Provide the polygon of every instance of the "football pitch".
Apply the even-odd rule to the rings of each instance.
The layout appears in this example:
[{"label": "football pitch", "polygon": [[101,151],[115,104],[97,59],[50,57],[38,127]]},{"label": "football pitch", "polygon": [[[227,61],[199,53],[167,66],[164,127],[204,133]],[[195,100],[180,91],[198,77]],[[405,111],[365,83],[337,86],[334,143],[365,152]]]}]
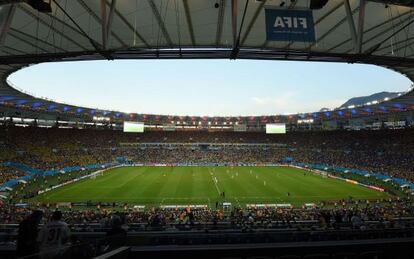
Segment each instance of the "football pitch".
[{"label": "football pitch", "polygon": [[58,188],[35,197],[33,201],[50,202],[84,202],[88,201],[101,202],[125,202],[131,205],[149,205],[153,206],[166,205],[207,205],[213,208],[216,202],[229,202],[236,206],[242,206],[249,204],[289,203],[297,206],[306,203],[353,198],[358,199],[375,199],[388,197],[388,194],[338,180],[327,178],[299,169],[287,167],[121,167],[108,170],[95,178],[89,178]]}]

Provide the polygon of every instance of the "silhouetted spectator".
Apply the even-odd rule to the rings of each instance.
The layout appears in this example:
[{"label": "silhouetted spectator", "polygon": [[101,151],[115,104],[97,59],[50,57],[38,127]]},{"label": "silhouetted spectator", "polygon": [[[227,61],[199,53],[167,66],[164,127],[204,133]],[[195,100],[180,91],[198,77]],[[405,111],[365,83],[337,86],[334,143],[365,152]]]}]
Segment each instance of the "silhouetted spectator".
[{"label": "silhouetted spectator", "polygon": [[19,224],[17,243],[17,256],[20,257],[32,255],[38,252],[37,240],[37,236],[39,231],[38,227],[43,215],[43,211],[35,210],[25,219]]}]

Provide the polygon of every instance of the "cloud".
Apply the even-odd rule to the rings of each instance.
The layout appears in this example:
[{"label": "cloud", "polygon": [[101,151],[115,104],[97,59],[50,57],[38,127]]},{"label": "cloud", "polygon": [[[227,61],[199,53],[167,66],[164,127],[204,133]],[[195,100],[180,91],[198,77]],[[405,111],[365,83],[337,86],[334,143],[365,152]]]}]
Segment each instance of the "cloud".
[{"label": "cloud", "polygon": [[302,96],[294,92],[290,91],[277,96],[268,96],[262,97],[256,96],[251,98],[251,102],[244,109],[250,111],[251,116],[252,115],[279,114],[283,115],[297,113],[313,112],[318,111],[322,108],[330,108],[332,109],[340,106],[345,100],[340,99],[318,100],[312,100],[306,99],[306,96]]},{"label": "cloud", "polygon": [[253,97],[252,100],[258,105],[268,106],[272,105],[270,106],[278,105],[276,106],[288,105],[296,101],[295,100],[296,93],[289,91],[291,92],[286,92],[281,94],[280,96],[274,97]]}]

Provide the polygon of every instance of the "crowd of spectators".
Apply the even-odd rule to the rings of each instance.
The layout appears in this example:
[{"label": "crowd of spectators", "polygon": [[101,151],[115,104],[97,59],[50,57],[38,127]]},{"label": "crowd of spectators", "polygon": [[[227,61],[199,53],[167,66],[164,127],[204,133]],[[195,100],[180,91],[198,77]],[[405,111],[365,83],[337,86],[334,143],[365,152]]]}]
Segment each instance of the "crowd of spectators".
[{"label": "crowd of spectators", "polygon": [[17,179],[21,177],[26,175],[24,172],[17,169],[12,168],[8,167],[0,166],[0,185],[8,181],[13,179]]},{"label": "crowd of spectators", "polygon": [[10,201],[14,200],[15,201],[26,200],[32,198],[37,195],[39,191],[44,190],[53,186],[67,182],[76,178],[90,174],[92,170],[82,170],[78,171],[70,172],[67,173],[48,176],[44,176],[36,175],[27,180],[24,184],[17,185],[8,193],[8,197]]},{"label": "crowd of spectators", "polygon": [[[124,225],[132,226],[139,222],[142,230],[153,227],[160,227],[165,228],[181,226],[191,226],[195,224],[208,224],[228,223],[232,226],[243,227],[253,226],[268,227],[286,226],[302,222],[311,222],[320,227],[335,227],[339,224],[355,227],[365,226],[369,221],[382,222],[391,222],[414,217],[414,205],[412,199],[393,199],[375,202],[361,201],[346,201],[340,202],[334,206],[329,206],[322,204],[312,208],[243,208],[235,207],[231,211],[225,212],[219,208],[199,208],[195,209],[185,208],[150,208],[143,211],[137,211],[131,208],[124,207],[124,209],[108,207],[99,207],[95,209],[74,210],[66,208],[62,211],[64,221],[78,230],[83,229],[84,225],[97,224],[101,228],[108,228],[114,215],[118,216]],[[19,223],[31,213],[30,209],[2,203],[0,207],[0,224]],[[35,208],[43,211],[47,219],[57,208],[44,205],[40,205]]]},{"label": "crowd of spectators", "polygon": [[[137,163],[280,163],[289,156],[296,162],[312,163],[351,168],[383,173],[396,177],[414,181],[414,129],[396,130],[362,131],[291,132],[285,135],[267,135],[263,132],[223,132],[189,131],[166,132],[160,131],[151,131],[141,134],[130,134],[112,130],[92,130],[45,128],[0,127],[0,162],[12,161],[19,162],[40,170],[60,169],[67,166],[80,166],[110,162],[121,156]],[[273,144],[268,146],[240,146],[239,143],[250,144]],[[226,143],[226,145],[211,147],[214,143]],[[152,143],[152,146],[145,146],[144,143]],[[194,144],[204,142],[204,146]],[[161,145],[154,146],[155,142]]]}]

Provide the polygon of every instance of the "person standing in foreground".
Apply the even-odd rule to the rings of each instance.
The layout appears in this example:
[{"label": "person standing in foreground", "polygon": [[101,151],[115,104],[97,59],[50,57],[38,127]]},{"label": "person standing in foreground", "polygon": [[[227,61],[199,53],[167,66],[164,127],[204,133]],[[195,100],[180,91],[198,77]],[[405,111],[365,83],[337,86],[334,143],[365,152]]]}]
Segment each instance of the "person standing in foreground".
[{"label": "person standing in foreground", "polygon": [[33,255],[38,252],[37,242],[36,238],[39,232],[38,227],[43,215],[43,212],[39,210],[35,210],[26,218],[19,224],[17,246],[16,253],[17,251],[17,257],[20,257]]},{"label": "person standing in foreground", "polygon": [[38,241],[40,244],[40,254],[41,258],[50,258],[61,257],[65,253],[70,234],[70,232],[67,223],[61,221],[62,217],[62,213],[59,211],[55,211],[51,217],[51,221],[44,225],[40,232],[38,237]]}]

